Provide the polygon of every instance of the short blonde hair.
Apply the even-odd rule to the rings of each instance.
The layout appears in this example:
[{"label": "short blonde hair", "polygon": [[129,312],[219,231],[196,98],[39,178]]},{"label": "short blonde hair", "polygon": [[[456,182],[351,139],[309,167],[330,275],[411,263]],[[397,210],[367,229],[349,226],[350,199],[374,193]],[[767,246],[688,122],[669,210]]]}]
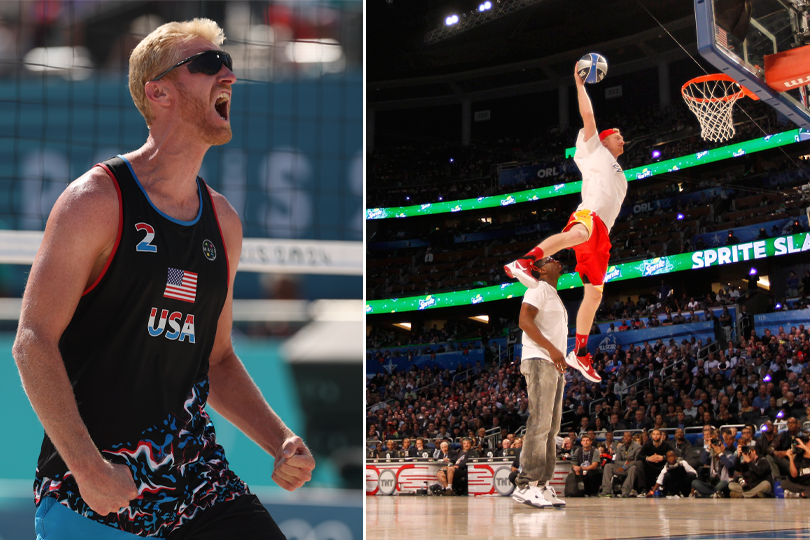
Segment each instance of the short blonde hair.
[{"label": "short blonde hair", "polygon": [[[196,18],[190,21],[170,22],[162,25],[152,32],[137,45],[130,56],[129,69],[129,89],[135,105],[145,119],[147,126],[151,126],[154,116],[145,93],[145,84],[162,72],[182,60],[182,52],[179,45],[187,43],[197,36],[219,46],[225,41],[224,32],[217,23],[209,19],[201,18]],[[172,78],[171,72],[166,78]]]}]

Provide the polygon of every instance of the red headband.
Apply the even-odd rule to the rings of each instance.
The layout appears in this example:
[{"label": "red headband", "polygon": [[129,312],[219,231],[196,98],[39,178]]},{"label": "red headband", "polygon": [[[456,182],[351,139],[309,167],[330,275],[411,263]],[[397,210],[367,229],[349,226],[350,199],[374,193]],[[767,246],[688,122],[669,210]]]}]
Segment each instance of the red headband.
[{"label": "red headband", "polygon": [[617,133],[620,131],[616,128],[611,128],[603,131],[599,134],[600,141],[602,141],[607,137],[615,133]]}]

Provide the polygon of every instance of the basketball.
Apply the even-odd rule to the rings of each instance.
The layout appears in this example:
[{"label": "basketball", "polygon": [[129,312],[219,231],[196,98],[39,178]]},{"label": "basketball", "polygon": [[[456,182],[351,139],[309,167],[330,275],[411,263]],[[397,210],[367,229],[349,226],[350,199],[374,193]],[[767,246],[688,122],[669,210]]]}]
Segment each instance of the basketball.
[{"label": "basketball", "polygon": [[592,84],[600,82],[606,75],[608,67],[607,60],[602,56],[596,53],[589,53],[581,58],[578,62],[577,67],[577,75],[586,83]]}]

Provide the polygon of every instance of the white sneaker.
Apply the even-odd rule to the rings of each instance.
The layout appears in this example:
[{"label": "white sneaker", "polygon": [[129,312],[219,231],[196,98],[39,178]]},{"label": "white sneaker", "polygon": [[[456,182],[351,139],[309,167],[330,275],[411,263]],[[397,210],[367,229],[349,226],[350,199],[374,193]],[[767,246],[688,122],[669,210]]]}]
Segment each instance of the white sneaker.
[{"label": "white sneaker", "polygon": [[523,489],[518,489],[513,492],[512,498],[519,502],[539,508],[551,507],[553,504],[545,499],[540,489],[535,486],[528,485]]},{"label": "white sneaker", "polygon": [[531,492],[532,486],[527,485],[523,488],[516,487],[512,494],[512,498],[516,501],[520,503],[525,503],[527,499],[531,496]]},{"label": "white sneaker", "polygon": [[557,507],[563,507],[566,505],[565,501],[558,498],[556,492],[552,486],[548,485],[543,486],[545,487],[540,488],[542,495],[552,506]]}]

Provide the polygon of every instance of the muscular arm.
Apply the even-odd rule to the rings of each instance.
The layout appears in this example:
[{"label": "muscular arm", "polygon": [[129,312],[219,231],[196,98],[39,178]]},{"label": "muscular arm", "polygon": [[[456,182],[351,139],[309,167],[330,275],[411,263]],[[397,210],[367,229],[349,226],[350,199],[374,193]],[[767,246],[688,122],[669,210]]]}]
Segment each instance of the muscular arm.
[{"label": "muscular arm", "polygon": [[594,114],[591,102],[586,90],[584,81],[576,73],[576,67],[574,77],[577,88],[579,111],[584,124],[584,141],[589,141],[597,132]]},{"label": "muscular arm", "polygon": [[519,326],[534,342],[548,351],[552,361],[560,372],[563,374],[567,366],[564,359],[564,354],[558,349],[547,339],[543,335],[535,323],[535,318],[539,312],[538,308],[526,302],[522,303],[519,319]]},{"label": "muscular arm", "polygon": [[211,193],[214,202],[228,254],[230,271],[228,295],[218,322],[217,334],[209,362],[209,379],[210,389],[208,403],[267,452],[276,459],[273,478],[281,487],[291,491],[300,487],[311,478],[311,472],[315,464],[310,452],[301,439],[289,429],[269,405],[235,353],[231,343],[233,284],[241,253],[242,231],[238,215],[226,200],[216,192]]},{"label": "muscular arm", "polygon": [[96,280],[111,253],[118,230],[119,209],[117,192],[111,180],[103,170],[94,168],[69,186],[56,203],[49,217],[43,239],[34,261],[24,295],[19,325],[13,351],[24,389],[44,429],[79,485],[81,495],[90,507],[101,515],[116,511],[138,495],[130,473],[126,466],[114,465],[104,460],[91,438],[80,414],[58,346],[59,340],[72,317],[84,290]]}]

